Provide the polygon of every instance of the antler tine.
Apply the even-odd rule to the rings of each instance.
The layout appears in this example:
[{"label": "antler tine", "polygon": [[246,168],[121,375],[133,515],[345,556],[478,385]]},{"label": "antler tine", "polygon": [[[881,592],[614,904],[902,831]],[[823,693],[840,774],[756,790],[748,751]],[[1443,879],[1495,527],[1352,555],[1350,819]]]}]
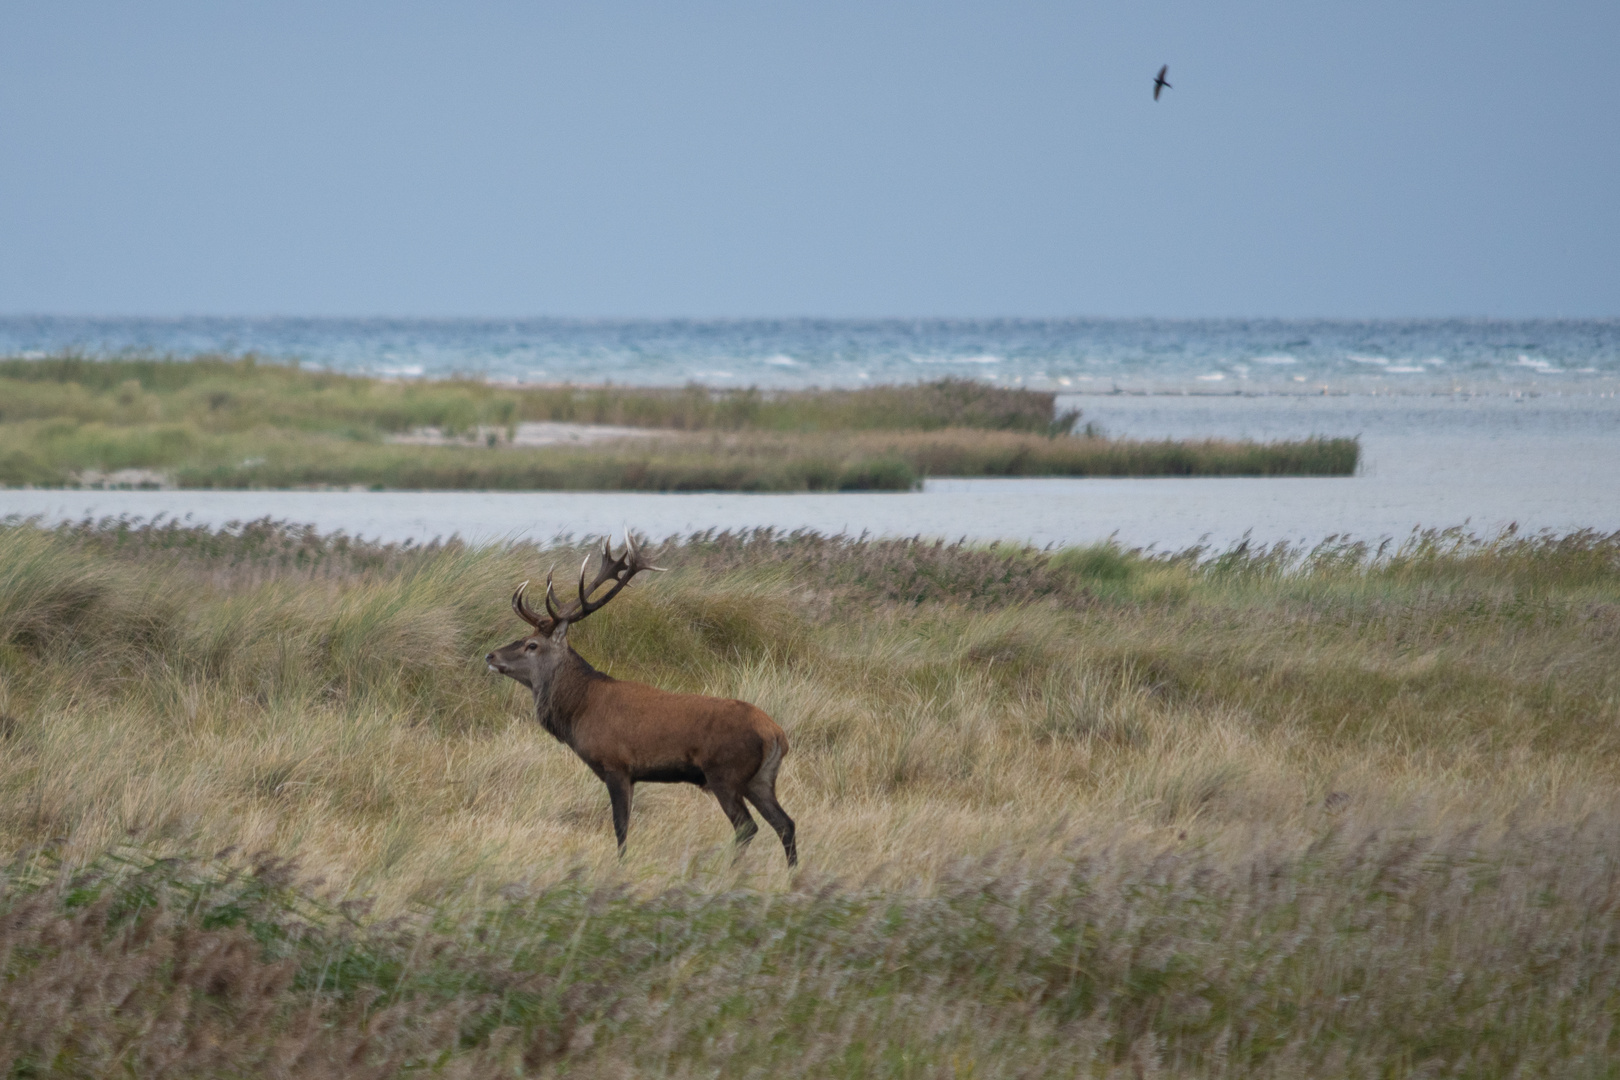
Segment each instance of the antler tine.
[{"label": "antler tine", "polygon": [[[580,569],[578,582],[580,615],[588,614],[588,597],[589,593],[586,586],[586,575],[591,556],[587,555],[582,561]],[[600,573],[598,582],[592,585],[590,591],[594,591],[595,587],[600,584]]]},{"label": "antler tine", "polygon": [[[597,574],[594,580],[587,586],[584,581],[585,565],[582,565],[580,586],[583,600],[587,600],[602,584],[611,581],[616,581],[626,568],[624,560],[615,558],[612,553],[610,541],[605,541]],[[586,556],[585,564],[589,563],[589,556]]]},{"label": "antler tine", "polygon": [[559,602],[555,594],[553,581],[554,567],[548,571],[546,586],[545,601],[547,610],[554,623],[561,621],[563,617],[557,606]]},{"label": "antler tine", "polygon": [[[644,570],[658,570],[643,562],[633,537],[627,532],[626,552],[618,558],[613,555],[610,538],[605,540],[598,572],[593,582],[586,583],[589,557],[582,563],[579,581],[579,596],[577,607],[564,616],[556,616],[570,622],[577,622],[603,607],[617,595],[636,574]],[[609,582],[613,584],[600,599],[593,601],[590,596],[599,588]],[[548,578],[548,596],[551,594]]]},{"label": "antler tine", "polygon": [[639,545],[636,542],[634,535],[630,530],[626,528],[626,537],[627,559],[629,565],[635,568],[632,572],[648,571],[655,572],[665,572],[665,568],[656,567],[644,562]]},{"label": "antler tine", "polygon": [[537,629],[541,627],[541,619],[527,605],[524,599],[525,592],[529,584],[527,580],[518,586],[512,597],[512,606],[515,613],[522,619]]}]

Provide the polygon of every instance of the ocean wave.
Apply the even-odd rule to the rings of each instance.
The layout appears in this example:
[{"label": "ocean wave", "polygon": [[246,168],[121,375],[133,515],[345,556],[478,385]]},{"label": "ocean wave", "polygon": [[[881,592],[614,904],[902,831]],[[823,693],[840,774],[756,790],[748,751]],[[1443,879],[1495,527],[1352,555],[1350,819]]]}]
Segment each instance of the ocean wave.
[{"label": "ocean wave", "polygon": [[1535,371],[1539,374],[1562,374],[1564,369],[1552,365],[1549,361],[1520,354],[1517,361],[1517,366],[1527,367]]},{"label": "ocean wave", "polygon": [[63,355],[111,358],[245,353],[337,371],[409,379],[471,374],[494,380],[587,382],[608,378],[627,385],[676,385],[695,379],[726,387],[752,381],[764,388],[899,383],[957,375],[1003,386],[1018,385],[1083,392],[1117,386],[1123,391],[1166,392],[1239,383],[1244,390],[1298,389],[1300,382],[1339,392],[1519,391],[1541,385],[1569,393],[1571,378],[1607,392],[1620,383],[1620,319],[1552,321],[1432,320],[738,320],[635,320],[203,318],[149,319],[0,316],[0,356],[34,359]]}]

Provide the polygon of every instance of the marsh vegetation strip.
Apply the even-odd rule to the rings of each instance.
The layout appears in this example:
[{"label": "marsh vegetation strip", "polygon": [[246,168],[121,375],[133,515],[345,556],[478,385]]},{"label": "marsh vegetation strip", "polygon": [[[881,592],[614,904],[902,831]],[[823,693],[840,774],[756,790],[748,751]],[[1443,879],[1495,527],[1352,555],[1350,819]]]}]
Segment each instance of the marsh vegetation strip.
[{"label": "marsh vegetation strip", "polygon": [[470,541],[499,541],[513,536],[543,542],[559,535],[616,532],[632,521],[656,539],[706,529],[809,529],[822,532],[1072,545],[1116,538],[1126,545],[1180,548],[1206,541],[1225,546],[1247,535],[1261,541],[1316,542],[1332,534],[1362,538],[1405,537],[1415,529],[1457,524],[1492,533],[1514,522],[1529,530],[1620,529],[1620,440],[1527,440],[1495,454],[1478,442],[1431,439],[1402,444],[1392,462],[1385,439],[1371,440],[1367,470],[1347,478],[966,479],[926,481],[921,491],[902,493],[792,493],[394,492],[160,490],[0,490],[0,516],[40,517],[49,522],[124,515],[148,519],[162,515],[215,525],[267,515],[394,542],[459,536]]},{"label": "marsh vegetation strip", "polygon": [[1241,548],[1153,558],[1106,545],[1053,551],[750,533],[693,537],[657,553],[671,573],[635,586],[578,630],[578,650],[612,675],[757,702],[789,733],[780,792],[799,820],[803,872],[794,878],[762,849],[732,865],[725,822],[695,789],[639,790],[627,861],[617,863],[601,785],[529,720],[527,696],[483,669],[481,655],[517,630],[506,601],[513,583],[580,554],[571,548],[376,545],[262,523],[224,531],[115,524],[0,530],[0,841],[21,854],[5,868],[2,1051],[12,1073],[391,1074],[425,1064],[453,1074],[921,1076],[1601,1074],[1620,1018],[1620,847],[1620,533],[1472,540],[1458,533],[1420,536],[1399,547]]},{"label": "marsh vegetation strip", "polygon": [[[1139,441],[1070,434],[1077,415],[1054,409],[1054,394],[959,380],[850,390],[785,391],[497,386],[472,380],[400,383],[222,358],[183,361],[60,359],[0,361],[0,485],[116,485],[215,488],[350,486],[402,489],[737,491],[909,490],[930,475],[1350,475],[1359,450],[1353,438],[1314,438],[1267,444],[1231,440]],[[593,436],[534,446],[535,424],[585,424]],[[625,438],[632,431],[657,432],[658,438]]]}]

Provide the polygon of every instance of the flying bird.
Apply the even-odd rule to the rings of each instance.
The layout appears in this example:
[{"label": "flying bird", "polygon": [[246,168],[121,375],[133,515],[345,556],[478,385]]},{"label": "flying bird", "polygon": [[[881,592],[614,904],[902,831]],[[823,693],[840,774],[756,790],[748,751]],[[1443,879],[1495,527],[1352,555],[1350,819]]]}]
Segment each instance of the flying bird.
[{"label": "flying bird", "polygon": [[1173,88],[1165,79],[1168,69],[1168,65],[1163,65],[1154,80],[1154,85],[1153,96],[1155,101],[1159,100],[1160,94],[1163,88]]}]

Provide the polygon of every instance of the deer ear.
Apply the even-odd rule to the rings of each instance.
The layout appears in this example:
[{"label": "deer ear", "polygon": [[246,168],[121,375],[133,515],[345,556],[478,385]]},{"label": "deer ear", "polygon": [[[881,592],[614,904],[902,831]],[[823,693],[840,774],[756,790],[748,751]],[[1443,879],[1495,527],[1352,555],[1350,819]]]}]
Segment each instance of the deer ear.
[{"label": "deer ear", "polygon": [[549,637],[550,641],[556,644],[565,644],[567,640],[567,636],[570,623],[567,621],[558,621],[550,632]]}]

